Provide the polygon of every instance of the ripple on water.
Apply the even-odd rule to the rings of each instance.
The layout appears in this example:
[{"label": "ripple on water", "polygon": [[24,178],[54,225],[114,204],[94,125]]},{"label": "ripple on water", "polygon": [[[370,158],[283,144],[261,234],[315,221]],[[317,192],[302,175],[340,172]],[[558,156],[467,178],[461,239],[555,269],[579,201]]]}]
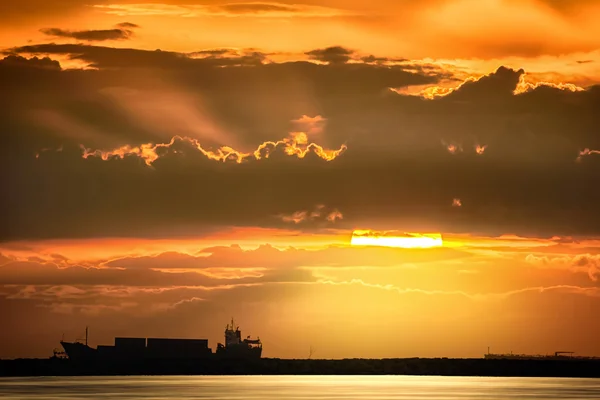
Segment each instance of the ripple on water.
[{"label": "ripple on water", "polygon": [[600,399],[600,379],[542,378],[503,378],[412,376],[145,376],[141,377],[47,377],[25,378],[0,378],[0,396],[4,399],[35,400],[68,399],[133,399],[137,400],[202,399],[224,400],[255,399],[325,400],[334,399],[364,400],[368,399],[385,400],[411,399],[424,400],[484,399],[488,400],[503,399]]}]

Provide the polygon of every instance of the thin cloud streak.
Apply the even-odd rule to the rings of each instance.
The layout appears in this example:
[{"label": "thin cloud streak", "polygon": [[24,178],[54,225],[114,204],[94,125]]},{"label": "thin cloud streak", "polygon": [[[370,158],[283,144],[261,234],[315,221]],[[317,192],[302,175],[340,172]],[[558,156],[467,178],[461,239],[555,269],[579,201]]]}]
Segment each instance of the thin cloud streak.
[{"label": "thin cloud streak", "polygon": [[530,287],[506,292],[474,293],[469,293],[462,291],[452,291],[426,290],[414,288],[403,288],[392,285],[384,285],[367,283],[360,279],[354,279],[347,281],[337,281],[321,279],[317,283],[328,285],[357,285],[389,291],[395,292],[399,294],[407,294],[416,293],[431,296],[439,295],[446,296],[459,296],[476,301],[496,301],[505,300],[513,296],[529,293],[545,293],[554,291],[558,292],[596,297],[600,297],[600,288],[596,287],[583,287],[568,285],[558,285],[545,287],[541,286],[537,287]]},{"label": "thin cloud streak", "polygon": [[202,17],[255,18],[326,18],[347,16],[353,16],[357,13],[339,9],[319,6],[303,5],[292,5],[280,3],[265,3],[256,2],[252,3],[233,3],[218,5],[187,5],[155,4],[120,4],[94,5],[93,7],[108,14],[123,16],[158,16],[192,18]]}]

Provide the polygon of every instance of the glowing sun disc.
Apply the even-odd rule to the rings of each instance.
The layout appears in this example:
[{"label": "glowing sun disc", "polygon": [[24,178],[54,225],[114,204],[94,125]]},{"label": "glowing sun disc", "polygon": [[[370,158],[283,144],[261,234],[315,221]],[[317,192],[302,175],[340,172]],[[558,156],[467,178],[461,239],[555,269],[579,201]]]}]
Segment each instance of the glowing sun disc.
[{"label": "glowing sun disc", "polygon": [[366,230],[355,230],[352,235],[350,244],[354,246],[376,246],[385,247],[408,248],[426,248],[439,247],[443,246],[443,241],[440,233],[412,233],[388,231],[381,232]]}]

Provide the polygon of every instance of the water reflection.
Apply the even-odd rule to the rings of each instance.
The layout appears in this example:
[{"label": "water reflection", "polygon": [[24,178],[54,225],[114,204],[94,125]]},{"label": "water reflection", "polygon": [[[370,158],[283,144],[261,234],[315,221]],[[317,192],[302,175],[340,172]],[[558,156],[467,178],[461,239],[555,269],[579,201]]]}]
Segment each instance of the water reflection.
[{"label": "water reflection", "polygon": [[222,400],[245,399],[322,399],[372,399],[383,400],[410,399],[433,400],[474,399],[600,399],[600,379],[447,377],[417,376],[235,376],[201,377],[197,376],[157,377],[51,377],[29,378],[0,378],[0,397],[7,399],[132,399],[155,400],[178,399],[207,399]]}]

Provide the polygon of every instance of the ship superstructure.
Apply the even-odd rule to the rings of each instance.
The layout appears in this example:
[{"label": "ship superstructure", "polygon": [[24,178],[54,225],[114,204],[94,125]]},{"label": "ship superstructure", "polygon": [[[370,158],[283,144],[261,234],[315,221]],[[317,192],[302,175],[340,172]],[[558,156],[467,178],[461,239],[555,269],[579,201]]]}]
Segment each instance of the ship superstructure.
[{"label": "ship superstructure", "polygon": [[231,323],[227,325],[225,329],[225,343],[224,345],[220,343],[217,345],[216,354],[220,356],[231,357],[237,357],[246,355],[250,358],[260,358],[262,353],[262,344],[259,338],[253,339],[249,336],[242,340],[241,337],[241,332],[238,326],[236,326],[232,318]]},{"label": "ship superstructure", "polygon": [[76,361],[113,360],[172,360],[209,359],[214,357],[248,359],[260,358],[262,353],[262,344],[259,338],[255,339],[248,337],[242,340],[240,328],[235,325],[232,318],[231,325],[227,325],[225,332],[225,345],[219,343],[215,354],[208,346],[208,339],[147,338],[125,337],[115,337],[113,345],[100,345],[95,348],[88,346],[88,332],[87,327],[85,343],[80,341],[72,342],[61,341],[60,343],[69,359]]}]

